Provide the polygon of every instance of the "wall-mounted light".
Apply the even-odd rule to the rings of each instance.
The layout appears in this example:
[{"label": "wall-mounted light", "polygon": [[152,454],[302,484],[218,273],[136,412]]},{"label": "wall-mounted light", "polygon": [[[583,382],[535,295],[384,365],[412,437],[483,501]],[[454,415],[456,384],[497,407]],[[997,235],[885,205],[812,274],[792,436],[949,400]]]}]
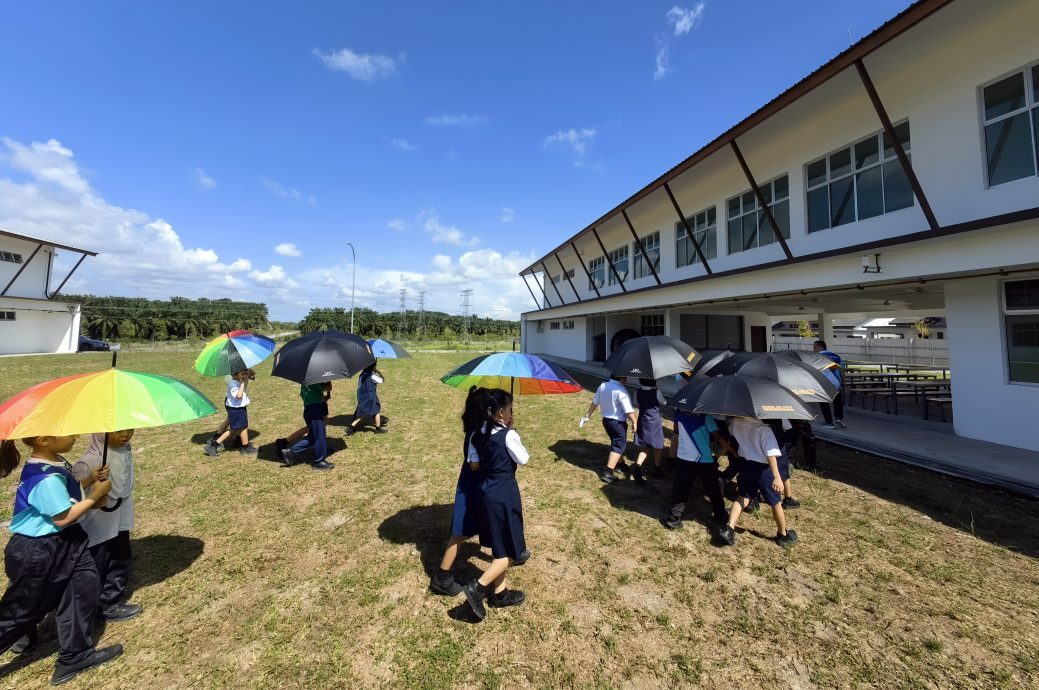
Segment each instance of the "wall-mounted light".
[{"label": "wall-mounted light", "polygon": [[871,255],[866,255],[862,257],[862,265],[863,273],[882,273],[882,269],[879,263],[879,253]]}]

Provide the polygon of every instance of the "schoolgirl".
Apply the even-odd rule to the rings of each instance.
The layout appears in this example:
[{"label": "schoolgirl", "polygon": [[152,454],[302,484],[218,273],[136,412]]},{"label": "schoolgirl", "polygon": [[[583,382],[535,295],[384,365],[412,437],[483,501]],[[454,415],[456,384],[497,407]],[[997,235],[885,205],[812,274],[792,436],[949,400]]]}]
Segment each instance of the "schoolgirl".
[{"label": "schoolgirl", "polygon": [[384,382],[385,378],[376,367],[378,362],[374,362],[361,372],[358,378],[357,395],[357,405],[351,422],[346,429],[348,436],[354,433],[361,422],[370,417],[374,419],[375,433],[386,433],[381,413],[381,403],[377,391],[377,385]]},{"label": "schoolgirl", "polygon": [[515,475],[517,466],[527,464],[529,456],[513,426],[512,395],[498,389],[488,391],[484,406],[484,424],[469,439],[468,460],[480,474],[479,492],[481,509],[480,532],[481,543],[490,546],[493,560],[481,576],[465,585],[462,590],[470,607],[481,621],[486,615],[484,600],[493,607],[518,606],[526,600],[522,591],[506,589],[505,584],[506,571],[516,561],[522,559],[526,548],[524,533],[521,497]]},{"label": "schoolgirl", "polygon": [[[109,661],[122,653],[121,644],[97,649],[90,633],[98,600],[99,584],[95,563],[87,547],[87,535],[77,522],[87,511],[101,504],[112,487],[104,470],[96,471],[93,496],[83,498],[79,483],[61,454],[71,450],[77,436],[41,436],[22,439],[33,451],[21,472],[10,529],[12,535],[5,549],[5,569],[10,582],[0,601],[0,653],[4,652],[24,634],[30,633],[48,612],[56,608],[59,654],[51,682],[56,685],[66,682],[85,670]],[[19,465],[21,458],[14,441],[6,439],[0,446],[0,477],[8,476]]]},{"label": "schoolgirl", "polygon": [[651,449],[654,457],[654,478],[660,478],[664,476],[662,465],[662,453],[664,442],[663,420],[661,410],[664,400],[653,379],[640,378],[640,387],[636,392],[636,404],[638,412],[635,436],[635,444],[639,451],[635,464],[632,468],[632,475],[638,483],[645,483],[645,479],[641,468]]},{"label": "schoolgirl", "polygon": [[112,487],[103,509],[87,511],[80,523],[88,536],[88,546],[97,566],[100,583],[99,612],[104,619],[111,622],[130,620],[140,614],[143,609],[139,604],[124,603],[132,565],[130,534],[134,524],[134,469],[130,442],[134,435],[134,429],[108,433],[108,450],[104,452],[105,434],[93,434],[87,452],[73,467],[73,473],[85,489],[90,489],[89,497],[96,491],[96,476],[102,466],[102,458],[106,460]]}]

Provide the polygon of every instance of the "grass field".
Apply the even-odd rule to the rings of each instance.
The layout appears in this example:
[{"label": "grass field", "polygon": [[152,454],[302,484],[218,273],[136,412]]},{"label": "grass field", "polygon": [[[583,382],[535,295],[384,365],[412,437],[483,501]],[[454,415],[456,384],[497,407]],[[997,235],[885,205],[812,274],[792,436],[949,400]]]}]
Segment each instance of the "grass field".
[{"label": "grass field", "polygon": [[[802,543],[786,552],[769,541],[775,528],[767,513],[745,517],[734,549],[714,548],[704,525],[708,507],[697,503],[681,532],[666,532],[657,521],[668,499],[668,482],[600,484],[595,474],[606,456],[599,424],[576,428],[591,394],[517,399],[515,423],[533,457],[519,473],[531,561],[510,573],[510,584],[526,591],[529,601],[518,609],[492,610],[482,624],[471,623],[462,598],[448,599],[427,593],[428,575],[446,542],[461,450],[458,416],[464,393],[438,383],[439,376],[473,355],[443,352],[380,364],[388,379],[379,390],[390,421],[390,434],[357,433],[344,451],[340,431],[355,403],[353,382],[336,384],[332,403],[333,473],[278,465],[270,445],[302,422],[297,387],[260,369],[250,410],[261,458],[228,453],[215,460],[202,454],[201,443],[220,418],[139,432],[134,442],[137,471],[134,600],[146,606],[141,618],[105,629],[101,643],[124,643],[124,657],[72,686],[100,688],[346,688],[562,687],[995,688],[1039,687],[1039,524],[1036,503],[820,443],[822,475],[794,473],[795,490],[804,507],[787,514]],[[107,355],[0,359],[0,398],[44,379],[107,366]],[[120,367],[174,375],[198,386],[219,404],[224,383],[194,374],[191,353],[124,353]],[[52,627],[42,648],[25,658],[0,657],[0,688],[42,688],[51,674],[55,645]],[[486,566],[488,554],[464,548],[461,573],[470,577]],[[0,482],[0,519],[9,520],[15,478]]]}]

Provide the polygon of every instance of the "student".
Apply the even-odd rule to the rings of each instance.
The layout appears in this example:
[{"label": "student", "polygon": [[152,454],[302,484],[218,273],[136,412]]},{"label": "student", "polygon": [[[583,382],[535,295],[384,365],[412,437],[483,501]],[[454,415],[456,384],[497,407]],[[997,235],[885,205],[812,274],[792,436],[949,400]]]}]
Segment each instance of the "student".
[{"label": "student", "polygon": [[784,490],[777,461],[782,454],[774,434],[766,424],[754,418],[733,417],[729,424],[729,431],[738,443],[740,453],[744,460],[739,473],[737,500],[732,504],[727,524],[721,528],[718,535],[721,541],[728,545],[735,544],[735,527],[741,513],[760,493],[771,507],[777,527],[776,543],[784,547],[794,544],[798,538],[796,532],[787,529],[780,493]]},{"label": "student", "polygon": [[794,427],[789,420],[769,420],[765,422],[773,432],[774,436],[780,443],[780,455],[776,462],[783,485],[783,491],[782,508],[787,509],[799,508],[801,503],[792,497],[790,452],[792,448],[788,440]]},{"label": "student", "polygon": [[346,431],[347,435],[353,434],[360,423],[369,417],[374,417],[375,433],[386,433],[383,423],[381,412],[381,404],[377,391],[377,385],[384,382],[385,378],[376,368],[377,362],[373,362],[359,374],[357,389],[357,406],[354,413],[352,422],[347,427]]},{"label": "student", "polygon": [[780,440],[783,444],[784,454],[789,457],[800,441],[802,448],[802,462],[798,466],[815,473],[819,470],[814,432],[810,422],[805,420],[790,420],[791,427]]},{"label": "student", "polygon": [[97,473],[102,467],[102,458],[105,457],[112,487],[106,500],[107,505],[103,509],[87,511],[80,522],[88,538],[88,546],[97,566],[100,583],[98,611],[105,620],[112,622],[131,620],[143,611],[142,605],[124,603],[132,565],[130,534],[134,524],[134,469],[130,442],[134,435],[134,429],[108,433],[108,451],[104,452],[105,434],[92,434],[87,453],[74,464],[72,471],[83,487],[93,493]]},{"label": "student", "polygon": [[303,402],[303,416],[307,429],[305,438],[301,438],[290,447],[284,448],[280,454],[285,463],[290,466],[294,465],[298,456],[310,449],[314,455],[311,464],[313,469],[323,471],[331,470],[336,466],[327,460],[328,455],[326,430],[327,418],[329,413],[327,401],[330,399],[332,386],[331,381],[301,386],[300,395]]},{"label": "student", "polygon": [[517,466],[527,464],[529,456],[513,426],[512,395],[498,389],[488,391],[484,406],[484,422],[481,428],[471,435],[467,456],[473,470],[480,473],[480,543],[490,546],[493,560],[481,576],[462,587],[468,604],[479,619],[485,618],[484,598],[491,607],[519,606],[526,600],[522,591],[506,589],[504,585],[506,570],[517,561],[523,559],[526,551],[521,498],[515,475]]},{"label": "student", "polygon": [[674,415],[675,435],[671,447],[671,456],[679,458],[673,479],[671,507],[668,517],[662,520],[665,527],[674,530],[680,528],[688,497],[695,479],[699,479],[701,486],[711,502],[715,521],[723,525],[727,518],[717,465],[711,446],[712,440],[726,448],[730,458],[737,454],[718,432],[718,427],[713,417],[676,410]]},{"label": "student", "polygon": [[841,357],[835,353],[828,350],[826,342],[822,340],[816,340],[813,345],[814,351],[834,361],[839,366],[826,368],[822,373],[827,379],[837,387],[838,391],[832,402],[832,408],[830,403],[819,403],[825,422],[822,427],[830,429],[838,428],[847,428],[843,418],[844,407],[841,380],[844,363]]},{"label": "student", "polygon": [[[77,436],[41,436],[22,439],[33,451],[22,470],[9,529],[12,533],[5,549],[5,569],[10,582],[0,601],[0,653],[4,652],[23,635],[32,631],[47,613],[56,608],[56,624],[60,651],[51,681],[55,685],[66,682],[83,671],[109,661],[123,653],[121,644],[97,649],[90,632],[98,600],[99,584],[96,567],[87,546],[87,536],[77,521],[90,509],[102,504],[112,486],[104,469],[96,471],[93,495],[83,499],[81,487],[60,453],[71,451]],[[21,458],[14,441],[5,439],[0,446],[0,478],[9,475],[20,463]]]},{"label": "student", "polygon": [[227,383],[227,389],[225,399],[225,408],[227,412],[228,429],[215,439],[210,439],[205,446],[205,452],[212,457],[216,457],[221,449],[221,444],[234,433],[238,434],[241,444],[240,453],[247,455],[253,455],[257,454],[257,448],[249,442],[247,406],[251,403],[247,391],[250,375],[248,370],[242,370],[234,373]]},{"label": "student", "polygon": [[632,475],[638,483],[646,483],[641,468],[651,448],[654,458],[654,478],[660,478],[664,476],[662,465],[662,452],[664,445],[664,435],[661,409],[665,402],[653,379],[640,378],[640,387],[636,392],[636,403],[638,410],[636,430],[634,441],[639,450],[635,464],[632,468]]},{"label": "student", "polygon": [[[599,386],[585,415],[580,422],[580,427],[585,424],[599,406],[602,410],[602,423],[611,443],[607,464],[600,477],[601,481],[608,484],[616,480],[614,472],[626,449],[628,420],[637,431],[637,419],[629,396],[624,384],[626,377],[614,376],[609,380],[605,381]],[[621,469],[627,471],[628,467],[621,462]]]},{"label": "student", "polygon": [[[213,444],[216,444],[217,440],[229,427],[229,420],[225,417],[220,426],[214,433],[211,438]],[[255,370],[251,368],[247,370],[249,381],[255,380],[256,376]],[[231,438],[228,443],[225,443],[225,448],[229,449],[233,447],[236,441],[236,438]],[[232,376],[230,375],[225,376],[225,385],[232,380]]]}]

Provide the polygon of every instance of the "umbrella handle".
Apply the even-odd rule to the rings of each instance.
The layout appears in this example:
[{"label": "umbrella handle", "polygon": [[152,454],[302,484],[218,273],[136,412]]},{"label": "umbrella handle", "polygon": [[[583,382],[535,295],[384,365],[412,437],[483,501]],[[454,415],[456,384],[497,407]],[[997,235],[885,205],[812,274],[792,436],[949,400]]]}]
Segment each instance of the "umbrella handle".
[{"label": "umbrella handle", "polygon": [[[124,499],[118,498],[115,504],[111,506],[107,505],[99,509],[104,512],[112,512],[118,509]],[[101,466],[104,467],[107,463],[108,437],[107,433],[105,433],[105,438],[103,448],[102,461]]]},{"label": "umbrella handle", "polygon": [[99,509],[104,512],[113,512],[118,509],[122,502],[123,502],[123,498],[117,498],[115,504],[111,506],[107,505]]}]

